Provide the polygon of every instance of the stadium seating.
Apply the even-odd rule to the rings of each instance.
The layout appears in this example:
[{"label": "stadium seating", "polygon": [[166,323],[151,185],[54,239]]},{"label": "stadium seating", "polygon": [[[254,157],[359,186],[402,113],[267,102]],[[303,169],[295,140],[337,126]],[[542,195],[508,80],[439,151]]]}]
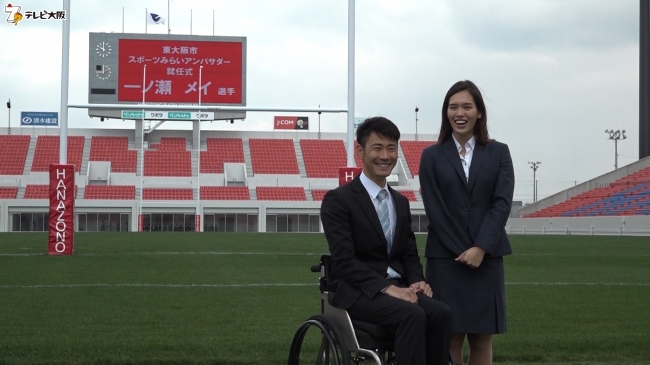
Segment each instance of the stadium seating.
[{"label": "stadium seating", "polygon": [[118,185],[86,185],[84,192],[84,199],[118,200],[135,200],[135,186],[131,185],[126,186]]},{"label": "stadium seating", "polygon": [[273,187],[257,186],[256,189],[257,200],[272,201],[307,201],[305,193],[304,188],[300,187]]},{"label": "stadium seating", "polygon": [[91,140],[90,161],[111,161],[111,172],[122,173],[135,173],[137,169],[137,150],[128,150],[128,137],[104,136],[93,136]]},{"label": "stadium seating", "polygon": [[293,140],[287,139],[269,139],[251,138],[249,141],[252,163],[253,174],[299,174],[298,165]]},{"label": "stadium seating", "polygon": [[409,202],[416,202],[417,200],[416,196],[414,191],[406,190],[400,190],[398,192],[407,198]]},{"label": "stadium seating", "polygon": [[556,217],[608,216],[625,215],[650,215],[650,168],[646,168],[626,176],[612,183],[607,188],[596,188],[573,197],[570,199],[527,215],[523,218]]},{"label": "stadium seating", "polygon": [[191,151],[187,150],[185,138],[179,137],[161,137],[161,143],[157,146],[157,150],[145,150],[144,161],[144,176],[166,176],[187,177],[192,176],[192,168]]},{"label": "stadium seating", "polygon": [[307,177],[314,178],[338,178],[339,174],[339,168],[347,166],[347,158],[344,144],[342,140],[327,140],[301,139],[300,144],[306,169]]},{"label": "stadium seating", "polygon": [[10,187],[0,187],[0,199],[15,199],[17,198],[18,188]]},{"label": "stadium seating", "polygon": [[30,140],[30,136],[26,135],[0,135],[0,156],[3,156],[0,160],[0,175],[22,175],[25,166],[25,162],[28,151]]},{"label": "stadium seating", "polygon": [[419,175],[419,170],[420,160],[422,152],[426,147],[430,146],[436,142],[430,141],[412,141],[404,140],[400,142],[402,151],[407,163],[412,176],[410,177],[414,177]]},{"label": "stadium seating", "polygon": [[650,183],[650,168],[645,168],[622,178],[613,183],[613,185],[632,185],[642,183]]},{"label": "stadium seating", "polygon": [[223,173],[223,164],[228,162],[235,163],[245,163],[243,148],[243,144],[241,138],[209,138],[206,140],[207,146],[207,150],[200,153],[200,157],[201,173]]},{"label": "stadium seating", "polygon": [[323,189],[312,189],[311,192],[312,192],[312,196],[314,201],[322,201],[325,195],[329,190]]},{"label": "stadium seating", "polygon": [[200,194],[201,200],[250,200],[250,195],[248,187],[244,186],[236,186],[232,187],[224,186],[201,186],[200,190]]},{"label": "stadium seating", "polygon": [[[41,135],[38,136],[34,158],[31,168],[31,172],[45,172],[49,171],[49,166],[59,162],[59,158],[60,136]],[[68,142],[67,163],[75,166],[75,171],[79,173],[82,161],[85,137],[81,136],[68,136]]]},{"label": "stadium seating", "polygon": [[193,190],[190,188],[170,189],[172,188],[143,188],[143,200],[193,200]]},{"label": "stadium seating", "polygon": [[[28,184],[26,186],[24,195],[23,199],[49,199],[49,184]],[[78,188],[75,184],[75,199],[77,195]]]}]

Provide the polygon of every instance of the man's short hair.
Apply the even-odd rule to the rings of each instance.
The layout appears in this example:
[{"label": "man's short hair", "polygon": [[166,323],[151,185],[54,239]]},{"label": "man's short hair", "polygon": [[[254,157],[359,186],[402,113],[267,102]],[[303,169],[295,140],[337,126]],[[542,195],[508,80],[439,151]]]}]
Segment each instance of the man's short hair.
[{"label": "man's short hair", "polygon": [[365,148],[365,145],[368,140],[371,133],[374,132],[382,137],[398,142],[400,137],[400,132],[396,125],[388,119],[380,116],[366,118],[362,123],[359,124],[356,131],[357,141],[361,146]]}]

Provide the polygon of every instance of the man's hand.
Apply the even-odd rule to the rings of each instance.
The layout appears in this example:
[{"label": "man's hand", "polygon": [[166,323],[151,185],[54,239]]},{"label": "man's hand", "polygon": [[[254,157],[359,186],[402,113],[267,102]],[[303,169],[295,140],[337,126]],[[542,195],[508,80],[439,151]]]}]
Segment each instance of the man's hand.
[{"label": "man's hand", "polygon": [[393,297],[404,300],[411,303],[417,303],[418,299],[416,293],[416,291],[412,288],[401,288],[394,285],[389,285],[384,291],[384,293]]},{"label": "man's hand", "polygon": [[472,268],[478,268],[482,262],[484,257],[485,251],[482,247],[474,246],[464,252],[454,260],[456,261],[469,266]]},{"label": "man's hand", "polygon": [[417,292],[423,293],[425,295],[429,297],[432,297],[432,290],[429,284],[428,284],[424,281],[419,281],[421,282],[417,282],[410,285],[410,288],[413,289]]}]

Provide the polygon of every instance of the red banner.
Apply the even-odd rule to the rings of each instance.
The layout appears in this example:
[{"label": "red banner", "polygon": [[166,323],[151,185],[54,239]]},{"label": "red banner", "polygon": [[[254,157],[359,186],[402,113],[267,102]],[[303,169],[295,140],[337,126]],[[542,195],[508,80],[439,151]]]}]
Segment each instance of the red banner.
[{"label": "red banner", "polygon": [[[145,102],[198,103],[199,93],[201,93],[201,104],[242,104],[244,99],[243,68],[243,43],[239,42],[197,41],[185,40],[119,39],[119,48],[118,101],[143,101],[142,91],[145,90]],[[201,85],[197,84],[201,73]],[[146,64],[146,74],[143,72]]]},{"label": "red banner", "polygon": [[201,222],[201,216],[197,214],[196,216],[195,214],[195,232],[201,232],[200,226]]},{"label": "red banner", "polygon": [[292,130],[308,130],[309,128],[308,121],[308,117],[284,116],[274,116],[274,130],[285,130],[287,129]]},{"label": "red banner", "polygon": [[361,173],[363,169],[360,167],[342,167],[340,168],[339,169],[339,186],[343,185],[351,181],[352,180]]},{"label": "red banner", "polygon": [[143,232],[144,230],[144,218],[143,214],[139,214],[138,217],[138,232]]},{"label": "red banner", "polygon": [[51,164],[49,170],[49,195],[50,199],[49,220],[48,255],[72,255],[74,252],[74,228],[75,184],[74,165],[67,165]]}]

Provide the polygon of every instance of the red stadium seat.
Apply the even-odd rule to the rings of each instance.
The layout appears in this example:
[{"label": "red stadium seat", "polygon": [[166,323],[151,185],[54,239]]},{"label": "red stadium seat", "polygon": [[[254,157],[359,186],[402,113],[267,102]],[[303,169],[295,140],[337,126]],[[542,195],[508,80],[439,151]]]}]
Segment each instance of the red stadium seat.
[{"label": "red stadium seat", "polygon": [[22,175],[24,169],[30,141],[30,136],[26,135],[0,135],[0,156],[3,156],[0,160],[0,175]]},{"label": "red stadium seat", "polygon": [[128,137],[104,136],[93,136],[91,140],[90,161],[111,161],[111,172],[122,173],[135,173],[137,169],[137,160],[138,152],[135,150],[128,150]]},{"label": "red stadium seat", "polygon": [[257,200],[276,201],[307,201],[305,193],[304,188],[300,187],[275,187],[258,186],[256,189]]},{"label": "red stadium seat", "polygon": [[201,169],[201,173],[223,173],[223,163],[245,163],[243,148],[243,143],[241,138],[208,138],[206,141],[207,147],[207,151],[201,151],[200,159]]},{"label": "red stadium seat", "polygon": [[253,174],[299,174],[298,165],[293,141],[288,139],[260,139],[250,138],[249,143],[252,162]]},{"label": "red stadium seat", "polygon": [[[38,135],[34,159],[31,167],[31,171],[36,172],[48,172],[50,164],[58,163],[59,159],[60,136]],[[75,166],[75,171],[79,172],[82,161],[85,138],[84,136],[68,136],[67,159],[68,163]]]}]

